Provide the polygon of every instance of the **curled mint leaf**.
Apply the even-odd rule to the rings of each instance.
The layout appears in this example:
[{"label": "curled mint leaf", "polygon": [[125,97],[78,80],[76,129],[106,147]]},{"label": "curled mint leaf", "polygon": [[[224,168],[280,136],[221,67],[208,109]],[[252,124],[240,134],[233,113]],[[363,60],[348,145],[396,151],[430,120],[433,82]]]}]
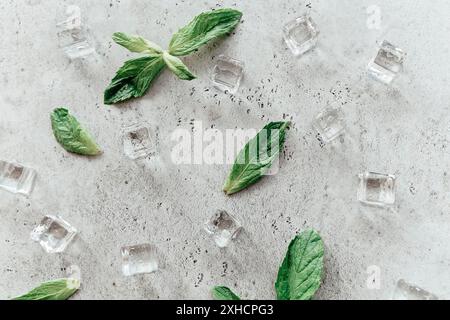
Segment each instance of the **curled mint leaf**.
[{"label": "curled mint leaf", "polygon": [[53,132],[56,139],[61,145],[65,149],[70,152],[82,155],[94,156],[100,154],[101,152],[100,148],[89,134],[79,123],[76,118],[69,114],[69,110],[62,108],[58,108],[53,111],[51,115],[51,120]]},{"label": "curled mint leaf", "polygon": [[258,133],[256,137],[249,141],[239,154],[226,181],[223,189],[226,194],[229,195],[239,192],[258,182],[269,170],[279,155],[285,140],[286,130],[290,123],[288,122],[272,122],[267,125]]},{"label": "curled mint leaf", "polygon": [[231,33],[240,22],[242,15],[241,11],[227,8],[206,12],[204,12],[196,17],[186,26],[181,29],[175,34],[173,36],[169,46],[169,54],[176,56],[184,56],[189,54],[198,49],[208,42],[218,37]]},{"label": "curled mint leaf", "polygon": [[163,52],[163,58],[169,69],[182,80],[192,80],[196,78],[197,77],[193,74],[191,72],[183,63],[180,59],[176,57],[171,55],[167,52]]},{"label": "curled mint leaf", "polygon": [[15,298],[12,300],[65,300],[69,299],[72,295],[76,293],[80,287],[80,281],[76,279],[61,279],[43,283],[39,286],[26,294]]},{"label": "curled mint leaf", "polygon": [[114,33],[112,39],[118,44],[124,47],[130,51],[137,53],[160,54],[163,52],[163,49],[156,44],[143,38],[139,36],[133,35],[128,35],[124,33],[118,32]]},{"label": "curled mint leaf", "polygon": [[127,61],[118,71],[110,84],[104,94],[104,100],[105,104],[113,104],[125,101],[132,98],[142,97],[150,87],[152,83],[166,66],[162,55],[158,54],[154,55],[151,55]]},{"label": "curled mint leaf", "polygon": [[240,300],[239,296],[238,296],[231,291],[232,290],[228,288],[223,286],[217,286],[212,289],[212,294],[215,300]]},{"label": "curled mint leaf", "polygon": [[295,238],[290,244],[285,258],[279,270],[278,277],[275,286],[278,300],[309,300],[313,298],[316,292],[320,287],[323,274],[323,265],[324,247],[323,242],[319,234],[315,230],[310,230],[302,233]]}]

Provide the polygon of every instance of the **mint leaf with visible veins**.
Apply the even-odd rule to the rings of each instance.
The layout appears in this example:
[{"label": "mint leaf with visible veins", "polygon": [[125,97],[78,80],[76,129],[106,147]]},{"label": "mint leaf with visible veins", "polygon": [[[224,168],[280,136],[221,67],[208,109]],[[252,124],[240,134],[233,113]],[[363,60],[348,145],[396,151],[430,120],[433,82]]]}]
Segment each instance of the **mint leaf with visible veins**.
[{"label": "mint leaf with visible veins", "polygon": [[288,122],[272,122],[267,125],[258,133],[256,137],[249,141],[245,147],[239,154],[225,183],[223,190],[228,195],[236,193],[245,189],[259,181],[269,170],[274,162],[279,156],[280,152],[285,140],[286,130],[290,123]]},{"label": "mint leaf with visible veins", "polygon": [[102,153],[99,147],[90,135],[80,124],[75,117],[69,114],[68,110],[64,108],[58,108],[53,111],[51,115],[51,120],[53,132],[56,139],[64,149],[70,152],[82,155],[94,156]]},{"label": "mint leaf with visible veins", "polygon": [[278,277],[275,286],[278,300],[309,300],[313,298],[316,292],[320,287],[323,274],[323,267],[324,247],[323,242],[319,234],[315,230],[310,230],[302,233],[295,238],[290,244],[285,258],[279,270]]}]

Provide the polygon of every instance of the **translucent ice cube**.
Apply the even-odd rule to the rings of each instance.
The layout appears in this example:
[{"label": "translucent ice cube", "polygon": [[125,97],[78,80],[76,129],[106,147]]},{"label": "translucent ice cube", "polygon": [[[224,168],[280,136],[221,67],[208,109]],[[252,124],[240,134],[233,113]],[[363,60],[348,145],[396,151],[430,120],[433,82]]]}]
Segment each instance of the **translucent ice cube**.
[{"label": "translucent ice cube", "polygon": [[64,251],[77,234],[77,230],[73,227],[67,222],[60,217],[50,216],[50,215],[44,217],[40,224],[32,231],[31,236],[32,240],[39,243],[48,253],[60,253]]},{"label": "translucent ice cube", "polygon": [[158,262],[157,251],[155,247],[149,244],[143,244],[139,245],[129,246],[121,248],[122,262],[122,271],[125,276],[132,276],[138,274],[152,273],[158,271]]},{"label": "translucent ice cube", "polygon": [[393,296],[393,300],[438,300],[438,297],[431,293],[425,290],[414,285],[407,283],[404,279],[397,281],[397,285]]},{"label": "translucent ice cube", "polygon": [[313,126],[320,136],[320,139],[325,143],[329,143],[345,133],[345,129],[344,116],[341,110],[333,108],[329,108],[324,111],[318,114],[313,122]]},{"label": "translucent ice cube", "polygon": [[405,52],[386,41],[384,41],[381,46],[375,59],[369,63],[368,69],[369,75],[378,80],[389,85],[397,75],[403,68],[403,63],[406,56]]},{"label": "translucent ice cube", "polygon": [[75,9],[68,11],[69,16],[63,21],[57,24],[59,46],[60,46],[69,58],[73,60],[86,57],[96,52],[94,45],[86,26],[82,22],[78,6],[71,6]]},{"label": "translucent ice cube", "polygon": [[358,200],[363,203],[369,205],[386,207],[384,206],[390,206],[394,204],[396,199],[395,194],[395,184],[396,178],[394,175],[382,174],[370,172],[367,172],[359,175],[360,181],[358,192]]},{"label": "translucent ice cube", "polygon": [[214,86],[220,90],[234,94],[238,91],[242,78],[243,78],[244,66],[243,62],[223,55],[217,56],[216,64],[212,72],[212,81]]},{"label": "translucent ice cube", "polygon": [[156,154],[156,145],[154,137],[151,134],[148,128],[139,124],[135,124],[128,127],[124,128],[123,140],[124,146],[124,153],[130,158],[134,160],[144,158],[150,155]]},{"label": "translucent ice cube", "polygon": [[240,222],[234,217],[225,211],[221,210],[215,213],[205,224],[204,228],[206,232],[212,235],[217,245],[221,248],[227,247],[233,239],[237,237],[242,228]]},{"label": "translucent ice cube", "polygon": [[4,161],[0,160],[0,187],[10,192],[15,193],[27,195],[31,193],[34,186],[34,182],[36,177],[36,173],[33,169],[27,168],[17,164]]},{"label": "translucent ice cube", "polygon": [[304,15],[290,22],[285,25],[283,31],[284,35],[284,39],[287,45],[294,55],[297,56],[301,55],[309,51],[314,48],[317,44],[319,33],[317,26],[311,18],[311,17]]}]

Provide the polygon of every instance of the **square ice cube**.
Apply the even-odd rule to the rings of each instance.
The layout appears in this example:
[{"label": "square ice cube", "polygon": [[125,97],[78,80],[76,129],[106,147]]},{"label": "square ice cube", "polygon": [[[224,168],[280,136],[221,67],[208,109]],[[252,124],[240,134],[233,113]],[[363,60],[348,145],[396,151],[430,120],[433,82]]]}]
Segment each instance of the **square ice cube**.
[{"label": "square ice cube", "polygon": [[288,47],[296,57],[297,56],[301,55],[311,50],[317,45],[319,33],[317,26],[314,22],[310,16],[304,15],[290,22],[285,25],[283,31],[284,35],[284,39]]},{"label": "square ice cube", "polygon": [[59,47],[62,48],[66,55],[72,60],[83,58],[96,52],[93,42],[85,26],[81,24],[81,19],[80,21],[76,20],[74,21],[69,19],[58,24],[57,23]]},{"label": "square ice cube", "polygon": [[212,81],[214,86],[218,89],[225,92],[229,92],[232,94],[236,94],[240,86],[244,71],[244,63],[238,60],[228,57],[224,55],[217,56],[216,64],[213,69],[212,74]]},{"label": "square ice cube", "polygon": [[206,232],[212,235],[218,247],[223,248],[228,246],[232,240],[237,237],[242,228],[241,224],[236,218],[229,214],[225,211],[219,210],[206,222],[204,228]]},{"label": "square ice cube", "polygon": [[10,192],[18,194],[28,195],[31,193],[34,186],[34,182],[36,177],[36,173],[33,169],[27,168],[17,164],[4,161],[0,160],[0,187]]},{"label": "square ice cube", "polygon": [[128,127],[124,128],[123,133],[124,153],[130,158],[134,160],[144,158],[150,155],[156,154],[156,148],[154,138],[151,134],[148,128],[139,124],[135,124]]},{"label": "square ice cube", "polygon": [[77,234],[77,230],[73,227],[67,222],[60,217],[59,217],[49,215],[44,217],[40,224],[32,231],[31,236],[32,240],[39,243],[43,247],[46,252],[51,253],[60,253],[64,251]]},{"label": "square ice cube", "polygon": [[132,276],[138,274],[152,273],[158,271],[158,260],[156,247],[149,244],[142,244],[140,245],[129,246],[121,248],[122,262],[122,271],[125,276]]},{"label": "square ice cube", "polygon": [[414,285],[408,283],[403,279],[398,281],[392,300],[438,300],[438,297],[431,293]]},{"label": "square ice cube", "polygon": [[369,63],[368,69],[369,75],[378,80],[386,84],[390,84],[394,79],[397,75],[403,68],[403,63],[406,56],[405,52],[386,41],[384,41],[381,46],[377,55],[375,59]]},{"label": "square ice cube", "polygon": [[345,129],[344,116],[341,110],[337,109],[330,108],[318,114],[313,122],[313,126],[315,130],[319,133],[321,140],[325,143],[329,143],[345,133]]},{"label": "square ice cube", "polygon": [[394,175],[382,174],[370,172],[367,172],[359,175],[360,181],[358,192],[358,200],[363,203],[368,205],[379,206],[383,207],[390,206],[394,204],[396,199],[395,190],[395,184],[396,178]]}]

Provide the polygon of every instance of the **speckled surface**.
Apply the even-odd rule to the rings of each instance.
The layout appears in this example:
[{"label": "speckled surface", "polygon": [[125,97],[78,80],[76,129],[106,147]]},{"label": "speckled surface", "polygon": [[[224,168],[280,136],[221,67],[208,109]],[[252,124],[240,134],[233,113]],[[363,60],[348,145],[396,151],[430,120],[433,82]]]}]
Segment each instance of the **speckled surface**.
[{"label": "speckled surface", "polygon": [[[39,175],[35,190],[29,199],[0,191],[0,298],[6,299],[24,292],[43,281],[66,276],[66,267],[77,265],[82,270],[82,287],[75,299],[210,299],[210,287],[219,284],[230,286],[244,298],[275,298],[273,284],[288,242],[298,231],[311,227],[320,231],[326,244],[326,275],[317,299],[389,299],[397,279],[404,278],[442,297],[450,298],[449,204],[450,178],[448,173],[450,82],[448,1],[380,1],[340,0],[294,1],[214,1],[109,1],[3,0],[0,5],[0,30],[3,39],[0,51],[0,153],[2,159],[17,161],[35,168]],[[181,166],[165,176],[153,176],[123,156],[120,134],[121,127],[137,119],[159,129],[159,141],[164,150],[170,148],[170,134],[177,128],[191,128],[193,120],[202,121],[205,128],[260,128],[270,120],[291,119],[293,124],[288,137],[280,174],[265,179],[254,187],[233,197],[226,197],[220,190],[230,166]],[[110,40],[114,31],[137,33],[163,46],[167,45],[171,35],[198,13],[224,5],[239,8],[244,14],[243,22],[232,37],[211,44],[184,60],[200,78],[194,82],[181,82],[165,71],[145,98],[118,106],[103,106],[102,93],[116,70],[130,54]],[[78,5],[97,42],[98,62],[70,63],[58,48],[55,26],[56,18],[69,3]],[[68,154],[59,147],[52,136],[49,120],[49,112],[57,106],[67,106],[96,137],[106,153],[96,159],[86,159]],[[362,207],[356,200],[357,174],[366,169],[398,175],[397,205],[392,211]],[[28,237],[30,232],[45,214],[59,214],[80,230],[78,241],[63,255],[48,255]],[[390,88],[367,79],[365,67],[376,52],[376,42],[385,38],[394,42],[408,53],[405,71]],[[310,10],[321,31],[318,49],[295,60],[281,40],[282,24]],[[144,242],[156,244],[162,257],[161,270],[155,274],[126,278],[121,275],[119,247]],[[245,77],[241,88],[234,98],[216,91],[207,79],[215,57],[223,52],[246,63]],[[321,148],[311,127],[312,117],[329,104],[343,105],[349,131],[343,142]],[[217,209],[224,209],[239,217],[246,231],[227,249],[219,250],[200,226]],[[373,265],[381,267],[381,290],[368,290],[366,269]],[[377,4],[381,11],[381,30],[368,28],[366,7]]]}]

